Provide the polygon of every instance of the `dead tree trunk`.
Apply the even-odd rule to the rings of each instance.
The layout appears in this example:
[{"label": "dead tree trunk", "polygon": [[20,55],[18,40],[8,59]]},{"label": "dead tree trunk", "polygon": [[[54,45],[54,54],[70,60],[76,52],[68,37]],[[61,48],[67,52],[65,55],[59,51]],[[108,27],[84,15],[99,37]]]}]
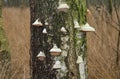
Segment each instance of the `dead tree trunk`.
[{"label": "dead tree trunk", "polygon": [[[53,10],[54,13],[54,8],[50,8],[55,6],[53,4],[57,3],[56,2],[55,0],[55,2],[51,1],[51,2],[43,0],[30,0],[31,21],[31,28],[30,26],[31,32],[31,38],[30,45],[31,43],[30,54],[31,58],[30,62],[31,68],[30,67],[31,71],[31,79],[56,79],[56,71],[54,70],[52,70],[53,62],[53,60],[51,56],[50,55],[49,51],[52,46],[47,41],[48,37],[42,33],[45,23],[46,18],[49,18],[46,16],[51,16]],[[40,51],[44,51],[46,55],[46,61],[42,62],[44,61],[39,61],[36,57]],[[39,18],[43,24],[43,27],[38,27],[32,26],[32,23],[37,19]],[[48,12],[46,11],[49,10]]]},{"label": "dead tree trunk", "polygon": [[[56,42],[59,48],[61,46],[61,42],[60,37],[63,35],[60,32],[60,28],[64,26],[66,26],[66,20],[67,20],[69,27],[69,34],[68,34],[70,38],[69,44],[70,46],[69,53],[67,58],[68,74],[69,77],[66,77],[66,79],[80,79],[79,76],[79,72],[78,65],[76,63],[77,58],[76,53],[76,48],[75,35],[74,22],[73,24],[74,18],[74,12],[73,7],[75,7],[77,3],[78,5],[77,6],[79,9],[79,12],[77,12],[77,16],[81,16],[79,15],[80,10],[83,10],[82,6],[79,8],[80,7],[78,6],[83,4],[79,4],[80,2],[78,4],[77,1],[77,0],[75,4],[73,0],[69,1],[68,2],[70,6],[70,11],[69,9],[68,13],[60,12],[56,12],[58,1],[59,0],[46,0],[48,1],[42,0],[30,0],[30,4],[31,18],[31,48],[30,52],[31,58],[31,79],[56,79],[56,73],[58,73],[54,70],[52,70],[53,62],[53,58],[49,53],[49,51],[52,46],[51,44]],[[53,27],[52,28],[52,32],[54,36],[51,42],[48,42],[47,39],[49,39],[47,35],[42,34],[42,30],[44,29],[44,26],[46,18],[51,20],[50,22]],[[46,59],[45,62],[43,62],[39,61],[36,57],[39,52],[40,51],[44,51],[46,55]],[[38,18],[39,18],[43,24],[43,27],[36,27],[32,26],[32,23]],[[78,17],[79,21],[83,22],[83,16],[85,19],[85,15],[81,14],[82,20],[79,18]],[[68,19],[66,18],[69,17]],[[85,11],[81,11],[83,12]]]}]

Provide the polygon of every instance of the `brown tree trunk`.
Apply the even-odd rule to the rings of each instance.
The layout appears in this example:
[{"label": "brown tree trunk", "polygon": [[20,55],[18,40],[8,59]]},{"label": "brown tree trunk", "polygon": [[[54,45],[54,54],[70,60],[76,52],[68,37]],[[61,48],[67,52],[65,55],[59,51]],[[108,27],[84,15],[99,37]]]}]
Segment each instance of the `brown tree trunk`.
[{"label": "brown tree trunk", "polygon": [[[45,27],[45,23],[44,25],[46,19],[46,16],[50,16],[53,13],[48,12],[51,14],[47,15],[46,9],[47,10],[49,10],[54,12],[53,9],[55,8],[52,8],[46,5],[47,4],[51,6],[56,2],[54,2],[50,4],[47,3],[50,1],[38,0],[30,0],[30,5],[31,21],[31,28],[30,26],[31,32],[31,38],[30,45],[31,43],[30,54],[31,58],[30,62],[31,68],[30,67],[31,71],[31,79],[56,79],[56,71],[52,69],[53,65],[53,59],[50,54],[49,51],[51,48],[52,47],[47,41],[48,38],[46,34],[45,36],[42,32]],[[36,56],[37,56],[40,51],[43,51],[44,52],[46,56],[46,60],[44,61],[42,61],[38,60]],[[39,17],[39,19],[43,24],[43,26],[40,27],[32,26],[32,23],[37,19],[38,19]]]}]

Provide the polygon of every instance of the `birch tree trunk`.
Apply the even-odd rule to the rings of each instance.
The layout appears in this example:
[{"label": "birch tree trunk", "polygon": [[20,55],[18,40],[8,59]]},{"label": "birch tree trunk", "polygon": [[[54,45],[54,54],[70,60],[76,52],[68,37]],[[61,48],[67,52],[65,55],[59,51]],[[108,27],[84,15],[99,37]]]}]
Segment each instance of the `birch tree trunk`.
[{"label": "birch tree trunk", "polygon": [[[84,78],[86,75],[86,70],[85,68],[87,67],[84,65],[85,67],[79,67],[77,66],[81,65],[76,63],[77,57],[81,55],[82,54],[84,58],[82,59],[86,59],[85,57],[86,51],[85,45],[83,49],[85,50],[85,51],[81,51],[81,48],[85,43],[86,45],[85,34],[82,35],[81,33],[83,33],[77,30],[79,29],[75,29],[74,19],[75,20],[77,20],[79,24],[80,25],[81,25],[85,24],[86,20],[86,1],[84,0],[71,0],[70,3],[71,4],[70,8],[71,6],[70,10],[72,10],[68,13],[70,13],[68,21],[69,22],[70,30],[70,47],[68,55],[68,63],[69,75],[69,79],[82,79],[80,78],[85,79],[79,75],[81,75],[80,72],[80,71],[84,70]],[[79,69],[82,68],[84,69]]]},{"label": "birch tree trunk", "polygon": [[69,73],[69,79],[79,79],[79,72],[78,65],[76,63],[77,58],[76,54],[75,43],[75,33],[73,21],[73,16],[72,12],[71,12],[69,20],[70,30],[70,47],[68,55],[68,59],[67,57],[68,61],[68,65]]}]

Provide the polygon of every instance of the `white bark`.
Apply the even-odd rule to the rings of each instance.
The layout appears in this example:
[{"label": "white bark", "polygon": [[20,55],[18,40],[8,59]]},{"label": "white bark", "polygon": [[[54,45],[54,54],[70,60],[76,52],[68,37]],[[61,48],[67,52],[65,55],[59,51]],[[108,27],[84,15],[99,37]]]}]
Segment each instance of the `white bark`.
[{"label": "white bark", "polygon": [[86,77],[85,73],[86,75],[85,71],[86,73],[85,68],[85,63],[83,62],[79,64],[79,70],[81,79],[85,79],[86,78],[85,75]]}]

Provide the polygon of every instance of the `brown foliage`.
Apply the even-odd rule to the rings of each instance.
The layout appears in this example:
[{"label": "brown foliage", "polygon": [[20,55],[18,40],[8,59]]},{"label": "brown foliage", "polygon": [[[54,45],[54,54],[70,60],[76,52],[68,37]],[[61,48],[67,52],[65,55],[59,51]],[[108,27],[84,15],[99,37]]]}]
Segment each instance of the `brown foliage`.
[{"label": "brown foliage", "polygon": [[3,27],[5,31],[5,33],[8,39],[11,51],[11,60],[12,62],[11,61],[12,69],[12,79],[29,79],[29,55],[30,39],[30,27],[29,29],[30,23],[30,12],[29,8],[3,8],[2,11],[3,17],[4,27]]},{"label": "brown foliage", "polygon": [[[87,36],[87,44],[88,48],[87,51],[87,55],[88,67],[89,79],[119,79],[120,77],[120,69],[119,65],[116,64],[116,60],[117,56],[116,52],[117,48],[118,35],[118,31],[119,25],[116,25],[120,23],[119,22],[115,12],[115,9],[113,8],[112,14],[109,14],[106,7],[104,6],[100,7],[99,10],[96,10],[95,6],[91,6],[89,7],[92,14],[93,15],[89,15],[88,14],[87,19],[90,24],[90,25],[95,27],[96,31],[95,33],[88,33]],[[120,15],[120,8],[119,10],[118,9]],[[119,59],[119,63],[120,65],[120,61]],[[120,55],[120,54],[118,55],[119,57]]]}]

